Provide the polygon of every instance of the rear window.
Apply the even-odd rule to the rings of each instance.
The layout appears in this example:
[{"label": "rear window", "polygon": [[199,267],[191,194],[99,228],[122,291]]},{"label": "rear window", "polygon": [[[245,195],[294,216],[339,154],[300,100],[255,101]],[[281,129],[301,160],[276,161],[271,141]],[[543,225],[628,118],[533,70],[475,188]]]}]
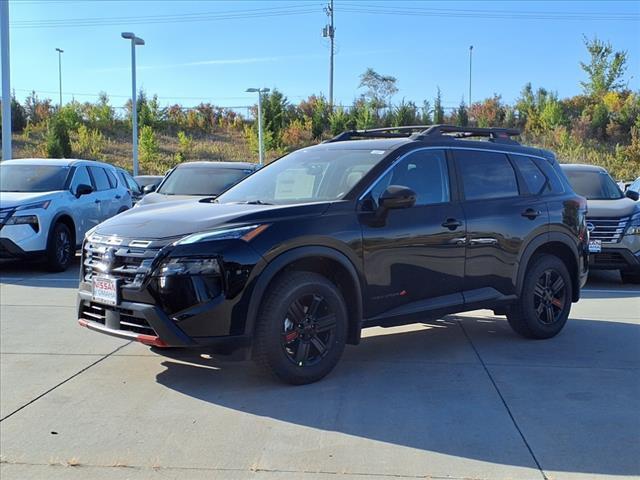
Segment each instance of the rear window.
[{"label": "rear window", "polygon": [[616,183],[606,172],[594,170],[593,171],[583,170],[565,169],[565,173],[571,185],[575,192],[589,200],[611,200],[623,198],[624,196]]},{"label": "rear window", "polygon": [[475,200],[499,198],[517,196],[519,192],[515,172],[510,162],[505,154],[472,150],[455,150],[454,154],[460,169],[465,197],[466,200]]}]

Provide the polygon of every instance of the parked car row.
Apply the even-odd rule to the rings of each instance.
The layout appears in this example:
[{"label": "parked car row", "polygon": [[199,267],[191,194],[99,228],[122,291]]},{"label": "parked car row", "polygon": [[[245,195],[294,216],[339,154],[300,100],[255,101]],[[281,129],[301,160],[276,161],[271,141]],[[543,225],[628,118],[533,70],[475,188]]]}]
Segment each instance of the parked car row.
[{"label": "parked car row", "polygon": [[[44,258],[50,271],[61,271],[67,268],[80,247],[86,232],[105,220],[125,211],[144,199],[145,191],[138,180],[151,191],[166,177],[159,176],[141,176],[137,180],[124,169],[96,161],[82,160],[21,159],[5,161],[0,164],[0,258]],[[168,174],[172,179],[166,189],[166,195],[172,195],[173,178],[178,178],[177,186],[185,193],[214,196],[254,170],[255,164],[223,162],[197,162],[183,164]],[[191,176],[173,175],[178,171],[191,171],[193,164],[199,173]],[[154,203],[158,200],[153,199],[147,203]]]}]

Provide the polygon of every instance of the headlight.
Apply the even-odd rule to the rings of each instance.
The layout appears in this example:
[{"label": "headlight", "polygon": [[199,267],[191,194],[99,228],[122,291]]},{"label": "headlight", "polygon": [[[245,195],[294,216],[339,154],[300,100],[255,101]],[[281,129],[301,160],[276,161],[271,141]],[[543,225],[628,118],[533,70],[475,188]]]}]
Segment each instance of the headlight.
[{"label": "headlight", "polygon": [[640,212],[636,212],[638,213],[633,214],[629,222],[629,224],[627,230],[625,234],[628,235],[640,235]]},{"label": "headlight", "polygon": [[22,205],[17,207],[15,211],[21,211],[31,209],[47,209],[51,202],[50,200],[45,200],[47,201],[42,201],[29,204]]},{"label": "headlight", "polygon": [[26,224],[31,226],[35,232],[39,232],[39,224],[37,216],[33,215],[15,216],[14,214],[6,223],[6,225],[24,225]]},{"label": "headlight", "polygon": [[183,257],[181,258],[169,258],[163,261],[156,270],[154,276],[166,277],[170,276],[189,275],[220,275],[220,266],[217,259],[213,258],[195,258]]},{"label": "headlight", "polygon": [[191,244],[204,241],[219,240],[240,239],[247,242],[253,239],[269,227],[269,224],[262,224],[260,225],[255,225],[232,228],[221,229],[192,234],[187,236],[176,242],[176,245],[182,245]]}]

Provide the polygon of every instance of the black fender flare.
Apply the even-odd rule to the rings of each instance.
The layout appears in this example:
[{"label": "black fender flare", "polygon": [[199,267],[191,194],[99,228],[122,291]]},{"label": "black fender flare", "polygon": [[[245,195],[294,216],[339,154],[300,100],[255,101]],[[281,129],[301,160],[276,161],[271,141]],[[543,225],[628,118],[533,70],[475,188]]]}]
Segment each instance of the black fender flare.
[{"label": "black fender flare", "polygon": [[258,275],[252,290],[247,312],[247,317],[245,327],[245,334],[253,334],[258,315],[258,310],[261,304],[268,286],[278,273],[292,263],[303,258],[316,257],[326,258],[338,262],[349,274],[356,291],[355,305],[356,317],[356,334],[354,339],[355,343],[359,342],[363,311],[362,293],[361,284],[356,268],[346,255],[335,249],[323,246],[304,246],[294,248],[282,253],[269,262]]},{"label": "black fender flare", "polygon": [[[561,243],[567,246],[571,251],[574,257],[575,263],[578,268],[580,264],[579,257],[579,248],[575,241],[570,235],[560,232],[549,232],[539,235],[531,240],[524,249],[519,259],[516,279],[515,283],[517,296],[519,296],[524,282],[524,278],[530,261],[535,251],[542,246],[551,242]],[[579,289],[579,270],[571,277],[574,281],[574,298]]]}]

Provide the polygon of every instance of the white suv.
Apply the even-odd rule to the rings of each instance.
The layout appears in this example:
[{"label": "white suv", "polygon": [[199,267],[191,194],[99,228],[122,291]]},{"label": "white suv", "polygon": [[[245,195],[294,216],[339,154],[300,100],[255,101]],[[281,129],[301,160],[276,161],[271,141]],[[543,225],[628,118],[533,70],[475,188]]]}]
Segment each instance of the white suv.
[{"label": "white suv", "polygon": [[116,169],[112,166],[101,162],[82,160],[22,159],[3,161],[0,165],[0,258],[21,258],[44,255],[49,269],[53,271],[63,271],[68,267],[76,251],[81,245],[85,232],[105,220],[132,207],[131,196],[128,189],[118,178]]}]

